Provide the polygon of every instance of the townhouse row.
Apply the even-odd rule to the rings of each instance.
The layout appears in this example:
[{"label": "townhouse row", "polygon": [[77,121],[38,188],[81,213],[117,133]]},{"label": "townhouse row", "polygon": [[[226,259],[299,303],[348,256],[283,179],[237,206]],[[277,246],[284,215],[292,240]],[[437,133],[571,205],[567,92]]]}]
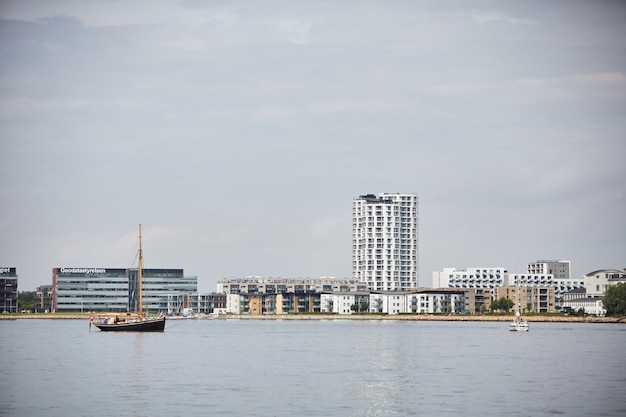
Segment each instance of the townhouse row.
[{"label": "townhouse row", "polygon": [[500,287],[495,289],[489,288],[479,288],[457,289],[452,288],[430,289],[418,289],[403,291],[354,291],[318,292],[314,291],[274,293],[253,293],[243,292],[226,294],[226,308],[223,313],[257,315],[274,314],[321,313],[347,315],[361,313],[401,314],[408,313],[431,314],[441,313],[446,314],[473,314],[490,311],[492,301],[504,298],[519,300],[520,308],[523,312],[531,312],[546,313],[555,311],[555,290],[550,287]]}]

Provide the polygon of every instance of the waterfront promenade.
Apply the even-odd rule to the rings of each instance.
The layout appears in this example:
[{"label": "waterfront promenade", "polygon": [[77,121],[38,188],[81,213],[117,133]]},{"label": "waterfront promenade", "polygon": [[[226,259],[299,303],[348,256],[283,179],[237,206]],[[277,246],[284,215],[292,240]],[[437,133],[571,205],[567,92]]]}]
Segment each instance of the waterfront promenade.
[{"label": "waterfront promenade", "polygon": [[[511,320],[514,315],[465,315],[409,314],[388,315],[382,314],[365,314],[343,315],[313,313],[315,314],[291,314],[269,315],[248,315],[224,314],[211,319],[224,320],[371,320],[429,321],[474,321],[507,322]],[[573,323],[577,322],[586,323],[626,323],[626,317],[567,316],[561,315],[529,315],[524,317],[530,322],[548,322]],[[0,320],[29,319],[88,320],[90,315],[89,313],[64,314],[46,313],[34,314],[0,314]]]}]

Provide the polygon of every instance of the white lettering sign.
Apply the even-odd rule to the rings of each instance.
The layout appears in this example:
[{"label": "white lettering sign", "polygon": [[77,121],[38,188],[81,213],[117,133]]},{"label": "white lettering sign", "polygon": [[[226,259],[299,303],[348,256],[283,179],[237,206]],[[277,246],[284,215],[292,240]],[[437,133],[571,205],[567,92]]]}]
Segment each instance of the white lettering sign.
[{"label": "white lettering sign", "polygon": [[61,268],[60,271],[62,273],[75,274],[73,273],[80,274],[95,274],[106,273],[106,269],[102,268]]}]

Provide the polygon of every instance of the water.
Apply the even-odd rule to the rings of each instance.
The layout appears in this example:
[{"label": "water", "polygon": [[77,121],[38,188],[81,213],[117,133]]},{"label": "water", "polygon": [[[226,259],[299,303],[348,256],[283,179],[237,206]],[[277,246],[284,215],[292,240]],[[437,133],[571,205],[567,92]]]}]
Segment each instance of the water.
[{"label": "water", "polygon": [[529,334],[509,332],[506,323],[472,322],[323,321],[254,321],[220,320],[168,322],[165,333],[117,333],[89,331],[87,320],[0,320],[2,359],[0,363],[0,416],[303,416],[555,416],[626,416],[626,364],[624,353],[626,326],[613,324],[553,323],[532,323]]}]

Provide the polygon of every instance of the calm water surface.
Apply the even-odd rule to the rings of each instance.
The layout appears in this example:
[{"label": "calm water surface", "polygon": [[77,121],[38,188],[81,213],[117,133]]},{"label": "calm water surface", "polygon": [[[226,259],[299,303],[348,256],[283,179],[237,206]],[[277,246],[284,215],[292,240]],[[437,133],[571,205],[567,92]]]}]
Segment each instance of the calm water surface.
[{"label": "calm water surface", "polygon": [[508,332],[507,323],[458,322],[332,321],[169,321],[163,334],[89,332],[87,320],[1,320],[2,360],[0,364],[0,416],[409,416],[626,416],[626,325],[533,323],[528,334]]}]

